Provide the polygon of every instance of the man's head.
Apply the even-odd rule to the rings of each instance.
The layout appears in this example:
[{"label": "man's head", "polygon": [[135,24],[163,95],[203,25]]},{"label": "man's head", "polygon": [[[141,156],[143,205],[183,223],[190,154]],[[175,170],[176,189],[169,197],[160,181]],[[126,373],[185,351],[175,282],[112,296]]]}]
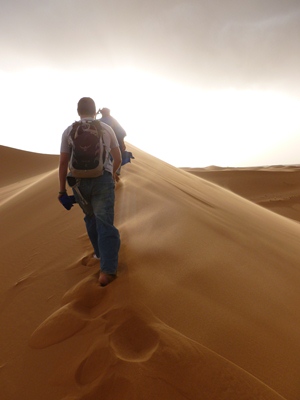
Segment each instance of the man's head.
[{"label": "man's head", "polygon": [[96,108],[94,100],[88,97],[84,97],[80,99],[78,103],[77,111],[80,117],[94,117],[96,114]]},{"label": "man's head", "polygon": [[100,110],[100,111],[103,117],[104,116],[109,116],[110,114],[110,109],[106,108],[102,108],[102,110]]}]

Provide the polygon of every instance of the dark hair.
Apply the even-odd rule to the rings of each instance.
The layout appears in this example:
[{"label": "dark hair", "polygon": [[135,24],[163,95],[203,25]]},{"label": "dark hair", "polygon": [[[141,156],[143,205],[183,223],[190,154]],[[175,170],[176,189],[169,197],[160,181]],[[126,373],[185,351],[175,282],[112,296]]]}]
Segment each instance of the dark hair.
[{"label": "dark hair", "polygon": [[94,100],[88,97],[84,97],[79,100],[77,109],[79,116],[83,115],[90,116],[94,116],[96,113],[96,108]]}]

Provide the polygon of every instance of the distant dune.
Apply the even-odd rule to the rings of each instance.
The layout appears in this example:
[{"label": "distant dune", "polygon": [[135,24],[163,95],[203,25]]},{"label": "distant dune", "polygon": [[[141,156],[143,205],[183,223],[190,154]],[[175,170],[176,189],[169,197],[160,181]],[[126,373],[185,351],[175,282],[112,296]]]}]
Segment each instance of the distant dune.
[{"label": "distant dune", "polygon": [[245,168],[221,168],[217,167],[199,168],[184,168],[184,170],[221,186],[264,207],[282,215],[300,222],[300,165],[292,165],[282,166],[276,166]]},{"label": "distant dune", "polygon": [[210,168],[185,171],[171,166],[128,144],[135,157],[132,163],[123,167],[121,180],[116,189],[116,223],[122,239],[118,278],[104,289],[97,284],[98,261],[92,258],[92,249],[85,231],[82,213],[77,204],[68,212],[57,202],[58,180],[57,173],[58,157],[31,153],[0,146],[2,176],[0,181],[1,251],[0,308],[0,376],[1,400],[239,400],[300,400],[300,349],[299,342],[300,320],[300,245],[299,166],[282,166],[235,169]]}]

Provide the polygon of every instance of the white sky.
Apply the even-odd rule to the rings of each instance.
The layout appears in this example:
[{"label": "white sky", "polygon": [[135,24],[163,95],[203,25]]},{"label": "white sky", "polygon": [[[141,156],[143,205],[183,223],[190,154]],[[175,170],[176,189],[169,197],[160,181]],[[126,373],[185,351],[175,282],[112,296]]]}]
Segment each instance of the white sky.
[{"label": "white sky", "polygon": [[[33,1],[24,8],[24,2],[13,0],[4,8],[0,21],[0,47],[2,56],[0,62],[0,101],[2,125],[0,136],[0,144],[31,151],[58,155],[62,131],[77,118],[76,109],[78,100],[84,96],[94,97],[97,107],[108,107],[127,132],[128,142],[176,166],[204,167],[209,165],[228,166],[243,166],[289,164],[299,164],[300,132],[300,40],[300,6],[297,1],[266,0],[263,4],[255,0],[244,0],[243,5],[235,0],[203,1],[155,0],[150,8],[148,1],[112,0],[112,4],[86,0],[39,2]],[[94,11],[86,21],[82,19],[82,11],[94,7]],[[114,10],[117,5],[120,12],[116,14]],[[114,22],[111,30],[108,21]]]}]

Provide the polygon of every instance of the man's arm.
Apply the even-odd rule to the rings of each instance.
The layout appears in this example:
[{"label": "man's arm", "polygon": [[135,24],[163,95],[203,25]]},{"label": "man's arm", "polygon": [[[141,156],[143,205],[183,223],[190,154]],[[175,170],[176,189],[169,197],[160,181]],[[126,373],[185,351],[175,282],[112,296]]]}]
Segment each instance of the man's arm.
[{"label": "man's arm", "polygon": [[116,178],[116,174],[115,174],[119,167],[120,167],[121,163],[121,153],[119,147],[115,147],[110,150],[110,152],[113,158],[113,175],[114,179],[119,180],[117,179]]},{"label": "man's arm", "polygon": [[126,150],[126,146],[124,142],[124,139],[126,135],[126,132],[120,124],[115,120],[115,124],[113,127],[115,133],[118,141],[119,143],[120,148],[121,152],[125,151]]},{"label": "man's arm", "polygon": [[59,166],[59,183],[60,187],[59,192],[61,193],[66,192],[66,179],[68,171],[69,155],[68,153],[63,153],[63,151],[60,155]]}]

